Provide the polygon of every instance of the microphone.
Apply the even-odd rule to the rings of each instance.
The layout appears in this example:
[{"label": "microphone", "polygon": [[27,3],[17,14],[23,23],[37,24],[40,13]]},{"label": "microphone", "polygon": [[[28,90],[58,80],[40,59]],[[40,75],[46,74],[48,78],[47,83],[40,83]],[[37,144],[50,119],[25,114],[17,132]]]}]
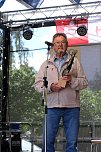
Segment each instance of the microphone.
[{"label": "microphone", "polygon": [[46,41],[45,40],[45,44],[47,44],[49,46],[53,46],[53,43]]}]

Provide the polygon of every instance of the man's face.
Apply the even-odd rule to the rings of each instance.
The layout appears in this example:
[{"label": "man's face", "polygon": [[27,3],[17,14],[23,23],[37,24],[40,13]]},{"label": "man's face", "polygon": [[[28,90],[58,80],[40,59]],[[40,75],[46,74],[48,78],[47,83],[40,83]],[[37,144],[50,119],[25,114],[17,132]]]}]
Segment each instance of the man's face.
[{"label": "man's face", "polygon": [[53,42],[54,46],[53,44],[54,51],[55,51],[57,55],[62,56],[64,55],[67,49],[67,41],[63,36],[59,36],[55,38]]}]

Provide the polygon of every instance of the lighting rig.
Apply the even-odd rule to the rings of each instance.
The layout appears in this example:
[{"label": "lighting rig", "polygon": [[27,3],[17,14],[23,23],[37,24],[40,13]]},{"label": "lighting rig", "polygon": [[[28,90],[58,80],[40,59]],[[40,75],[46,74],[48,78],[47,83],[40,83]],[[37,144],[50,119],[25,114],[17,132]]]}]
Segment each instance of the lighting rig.
[{"label": "lighting rig", "polygon": [[23,30],[23,35],[24,39],[29,40],[31,39],[33,35],[33,31],[30,26],[29,27],[27,22],[27,25],[24,25]]},{"label": "lighting rig", "polygon": [[77,34],[81,36],[85,36],[87,33],[87,27],[84,25],[80,25],[77,29]]}]

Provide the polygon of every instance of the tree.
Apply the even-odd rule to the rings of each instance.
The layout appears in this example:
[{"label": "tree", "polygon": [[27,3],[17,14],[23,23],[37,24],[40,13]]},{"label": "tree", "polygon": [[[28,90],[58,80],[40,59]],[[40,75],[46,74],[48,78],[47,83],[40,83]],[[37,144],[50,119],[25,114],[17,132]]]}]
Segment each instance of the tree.
[{"label": "tree", "polygon": [[10,31],[11,35],[10,50],[10,64],[11,66],[15,66],[16,62],[15,64],[16,58],[16,54],[18,56],[20,64],[26,63],[29,55],[30,53],[29,54],[29,49],[28,48],[24,48],[24,44],[22,40],[22,32],[20,31],[11,31],[11,33]]},{"label": "tree", "polygon": [[100,111],[101,107],[101,74],[100,72],[96,72],[96,74],[94,80],[90,81],[89,84],[89,89],[85,90],[81,92],[81,120],[94,121],[100,120],[101,118],[101,109]]},{"label": "tree", "polygon": [[90,83],[90,88],[93,90],[101,90],[101,73],[100,72],[96,72],[94,80],[90,81],[90,82],[89,85]]},{"label": "tree", "polygon": [[44,110],[43,112],[43,108],[41,104],[42,102],[41,95],[35,91],[34,86],[33,88],[35,78],[35,74],[36,72],[32,67],[28,67],[28,64],[24,64],[26,65],[21,65],[19,69],[15,68],[10,70],[10,74],[9,81],[10,82],[9,87],[9,105],[10,117],[10,121],[19,122],[30,122],[30,123],[34,122],[35,125],[39,126],[41,121],[42,121]]},{"label": "tree", "polygon": [[90,89],[85,89],[85,90],[81,92],[81,118],[79,118],[83,121],[96,121],[101,119],[101,90],[96,91],[88,90]]},{"label": "tree", "polygon": [[[39,119],[42,119],[43,109],[41,105],[41,98],[40,94],[35,91],[33,86],[36,72],[33,68],[29,67],[28,66],[28,55],[30,54],[27,48],[25,49],[24,50],[22,39],[22,35],[21,31],[10,31],[11,37],[10,48],[9,73],[9,92],[8,107],[9,121],[11,121],[18,122],[16,121],[24,122],[28,121],[29,122],[36,122],[37,126],[39,123]],[[3,32],[4,31],[0,30],[0,43],[3,48],[3,40],[2,35],[3,37]],[[15,63],[16,61],[16,56],[18,54],[20,68],[19,69],[17,68]],[[0,87],[2,87],[2,71],[0,71]],[[37,119],[37,123],[36,121]],[[16,51],[16,54],[15,53]]]}]

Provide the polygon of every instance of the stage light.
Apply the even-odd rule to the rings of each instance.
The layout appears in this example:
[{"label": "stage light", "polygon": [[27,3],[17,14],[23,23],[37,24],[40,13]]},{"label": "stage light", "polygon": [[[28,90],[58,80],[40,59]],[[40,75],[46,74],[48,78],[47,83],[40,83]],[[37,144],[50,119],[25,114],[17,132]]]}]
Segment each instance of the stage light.
[{"label": "stage light", "polygon": [[85,36],[87,33],[87,29],[85,25],[82,25],[78,27],[77,30],[77,34],[81,36]]},{"label": "stage light", "polygon": [[32,38],[33,34],[32,30],[28,29],[23,31],[23,36],[26,40],[30,40]]}]

